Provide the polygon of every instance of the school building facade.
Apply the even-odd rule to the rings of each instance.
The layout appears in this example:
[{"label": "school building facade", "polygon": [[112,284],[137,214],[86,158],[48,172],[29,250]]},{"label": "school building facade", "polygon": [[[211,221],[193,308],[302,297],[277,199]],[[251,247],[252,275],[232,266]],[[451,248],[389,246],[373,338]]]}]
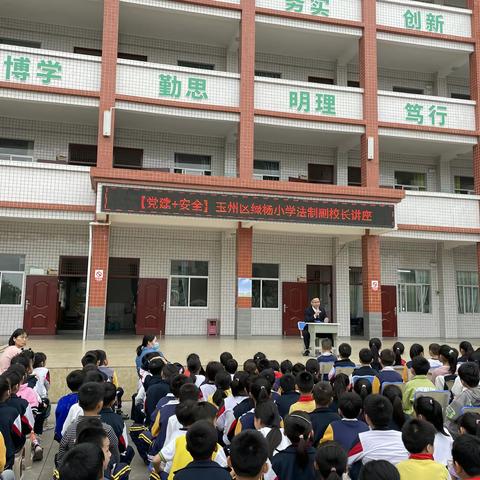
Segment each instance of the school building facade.
[{"label": "school building facade", "polygon": [[0,16],[0,336],[24,325],[31,335],[81,330],[90,339],[112,333],[184,335],[298,335],[297,324],[311,298],[318,295],[343,336],[479,338],[480,190],[480,2],[473,0],[91,0],[80,2],[73,0],[18,0],[3,2]]}]

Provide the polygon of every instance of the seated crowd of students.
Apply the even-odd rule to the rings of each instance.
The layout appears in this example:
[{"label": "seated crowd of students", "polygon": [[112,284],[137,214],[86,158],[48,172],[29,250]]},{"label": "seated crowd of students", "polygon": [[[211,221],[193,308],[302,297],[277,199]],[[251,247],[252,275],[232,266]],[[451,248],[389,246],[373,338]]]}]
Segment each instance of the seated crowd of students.
[{"label": "seated crowd of students", "polygon": [[[131,418],[133,422],[127,434],[124,415],[118,408],[122,393],[114,370],[109,367],[106,352],[99,350],[86,352],[82,360],[83,368],[69,373],[66,380],[71,393],[60,399],[55,410],[55,439],[59,445],[53,477],[60,480],[128,479],[134,455],[138,455],[145,464],[144,478],[155,480],[276,480],[375,480],[480,479],[480,348],[476,352],[470,343],[462,342],[458,349],[446,345],[430,344],[427,357],[421,344],[412,344],[409,361],[403,360],[404,346],[398,342],[389,348],[383,348],[380,339],[371,339],[368,346],[359,351],[358,365],[351,358],[352,348],[347,342],[339,345],[337,358],[328,339],[322,339],[322,354],[303,363],[272,360],[260,351],[240,366],[229,352],[222,353],[218,361],[210,361],[203,367],[199,355],[191,353],[184,364],[168,361],[160,351],[155,337],[145,336],[137,351],[138,390],[132,399]],[[14,458],[28,436],[37,443],[48,412],[38,408],[47,398],[49,383],[44,354],[35,354],[39,370],[35,375],[30,354],[23,350],[11,359],[11,364],[0,376],[0,466],[3,480],[10,480]],[[31,404],[32,391],[39,395],[35,411]],[[32,375],[41,385],[28,386]]]}]

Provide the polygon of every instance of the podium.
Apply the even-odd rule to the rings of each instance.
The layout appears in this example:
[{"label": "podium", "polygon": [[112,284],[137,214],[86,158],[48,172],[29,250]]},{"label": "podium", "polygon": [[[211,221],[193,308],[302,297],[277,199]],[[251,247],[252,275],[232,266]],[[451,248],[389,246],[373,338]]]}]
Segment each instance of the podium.
[{"label": "podium", "polygon": [[304,324],[308,326],[308,330],[313,338],[315,347],[314,348],[315,355],[320,355],[320,341],[322,337],[322,334],[328,334],[332,335],[333,339],[333,345],[336,346],[338,333],[339,323],[330,323],[312,322],[308,322]]}]

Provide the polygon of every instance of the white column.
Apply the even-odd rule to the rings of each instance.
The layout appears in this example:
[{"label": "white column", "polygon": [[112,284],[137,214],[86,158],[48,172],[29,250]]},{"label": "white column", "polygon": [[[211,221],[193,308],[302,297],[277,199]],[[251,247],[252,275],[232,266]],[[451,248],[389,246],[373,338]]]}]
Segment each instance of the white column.
[{"label": "white column", "polygon": [[234,335],[235,322],[236,274],[236,268],[235,264],[236,254],[236,238],[235,231],[230,232],[222,232],[221,243],[221,276],[220,294],[221,298],[220,325],[220,331],[221,335]]},{"label": "white column", "polygon": [[347,86],[348,75],[347,74],[347,65],[345,64],[341,64],[337,63],[336,68],[336,85],[341,86]]},{"label": "white column", "polygon": [[450,169],[451,163],[451,156],[441,155],[439,159],[438,180],[438,187],[440,192],[447,193],[452,193],[452,188],[451,167]]},{"label": "white column", "polygon": [[337,149],[336,159],[335,178],[335,182],[337,185],[348,186],[348,152],[344,152]]},{"label": "white column", "polygon": [[332,263],[333,269],[333,302],[334,308],[333,321],[341,324],[339,331],[339,336],[350,336],[350,302],[349,279],[349,253],[348,244],[342,244],[339,238],[335,238],[333,242],[333,258]]},{"label": "white column", "polygon": [[441,76],[441,75],[437,73],[436,76],[435,80],[435,84],[434,95],[442,97],[448,97],[447,79],[446,76]]},{"label": "white column", "polygon": [[439,312],[440,334],[442,338],[457,338],[457,312],[455,266],[453,253],[452,249],[446,249],[444,243],[438,243],[437,250],[437,261],[438,291],[432,285],[432,297],[437,294],[439,298]]},{"label": "white column", "polygon": [[226,177],[236,177],[237,173],[236,159],[237,155],[237,135],[235,131],[225,137],[225,148],[224,171],[223,175]]}]

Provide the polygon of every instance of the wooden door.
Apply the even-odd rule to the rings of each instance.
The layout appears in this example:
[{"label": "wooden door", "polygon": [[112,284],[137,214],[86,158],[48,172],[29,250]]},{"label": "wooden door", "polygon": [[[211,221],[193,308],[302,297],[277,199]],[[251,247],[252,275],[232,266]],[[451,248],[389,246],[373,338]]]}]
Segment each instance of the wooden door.
[{"label": "wooden door", "polygon": [[308,283],[283,282],[282,287],[283,313],[282,322],[282,327],[283,335],[292,336],[299,334],[297,323],[304,320],[304,311],[308,306]]},{"label": "wooden door", "polygon": [[397,337],[397,299],[396,286],[388,286],[382,285],[381,289],[382,311],[382,331],[383,337]]},{"label": "wooden door", "polygon": [[167,279],[152,279],[140,278],[138,282],[137,304],[136,327],[136,334],[140,335],[153,334],[158,336],[165,333],[166,308],[167,290]]},{"label": "wooden door", "polygon": [[29,275],[26,279],[25,310],[24,317],[24,327],[27,331],[29,335],[52,335],[56,333],[56,329],[58,308],[58,277],[54,276],[45,276]]}]

